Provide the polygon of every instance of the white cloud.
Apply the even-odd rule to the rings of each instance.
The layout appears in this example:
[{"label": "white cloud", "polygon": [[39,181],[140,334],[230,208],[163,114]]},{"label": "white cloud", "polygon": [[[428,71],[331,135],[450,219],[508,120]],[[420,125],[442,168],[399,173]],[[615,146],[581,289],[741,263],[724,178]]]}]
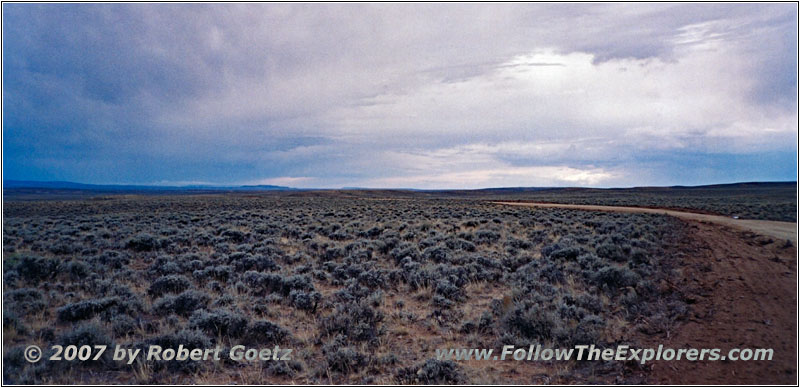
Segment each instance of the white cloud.
[{"label": "white cloud", "polygon": [[433,189],[452,188],[477,188],[527,186],[595,186],[616,176],[612,173],[599,169],[580,169],[564,166],[507,167],[483,169],[391,177],[372,179],[364,181],[363,186],[368,187],[411,188]]},{"label": "white cloud", "polygon": [[[646,144],[663,149],[685,149],[733,152],[749,150],[755,145],[762,149],[783,147],[796,133],[796,113],[792,109],[768,108],[756,105],[750,100],[751,82],[747,61],[735,47],[719,43],[713,48],[687,47],[673,63],[656,59],[617,59],[595,64],[593,55],[585,53],[560,54],[553,50],[541,51],[517,57],[499,66],[492,72],[461,81],[431,83],[401,95],[385,95],[375,98],[370,105],[341,107],[324,118],[342,135],[353,137],[387,137],[398,136],[424,138],[450,136],[458,143],[459,138],[475,140],[507,138],[543,142],[580,137],[590,137],[621,142],[633,146]],[[541,66],[540,63],[557,63],[561,66]],[[732,148],[713,149],[719,143]]]},{"label": "white cloud", "polygon": [[372,155],[371,162],[377,166],[395,166],[390,172],[379,178],[367,178],[358,182],[357,186],[380,187],[408,187],[434,189],[449,188],[479,188],[509,186],[553,186],[566,185],[595,186],[605,184],[625,177],[623,171],[584,165],[577,167],[547,163],[547,153],[559,153],[563,151],[558,145],[551,145],[549,150],[544,150],[544,160],[537,165],[514,165],[504,160],[510,155],[522,153],[527,154],[527,150],[543,149],[533,144],[520,144],[506,143],[498,145],[475,144],[463,146],[430,150],[420,150],[416,152],[395,151]]}]

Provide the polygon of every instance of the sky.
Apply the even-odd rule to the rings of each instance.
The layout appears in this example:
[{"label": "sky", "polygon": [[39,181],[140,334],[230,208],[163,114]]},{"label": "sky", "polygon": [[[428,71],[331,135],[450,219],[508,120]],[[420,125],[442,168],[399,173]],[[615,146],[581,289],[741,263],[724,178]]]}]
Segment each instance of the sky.
[{"label": "sky", "polygon": [[308,188],[370,187],[431,189],[539,186],[624,187],[654,185],[693,185],[747,181],[796,181],[798,129],[797,4],[661,4],[522,4],[432,3],[410,4],[5,4],[3,8],[3,179],[58,180],[98,184],[213,185],[266,184]]}]

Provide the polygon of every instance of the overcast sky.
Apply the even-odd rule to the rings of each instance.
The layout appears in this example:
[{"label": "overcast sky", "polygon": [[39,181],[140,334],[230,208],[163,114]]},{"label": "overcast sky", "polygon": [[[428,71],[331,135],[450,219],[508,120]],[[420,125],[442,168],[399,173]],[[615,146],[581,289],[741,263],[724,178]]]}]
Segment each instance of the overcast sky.
[{"label": "overcast sky", "polygon": [[300,187],[346,187],[472,188],[510,186],[589,186],[686,185],[744,181],[797,179],[797,4],[110,4],[7,4],[3,5],[3,169],[5,179],[64,180],[91,183],[166,184],[273,184]]}]

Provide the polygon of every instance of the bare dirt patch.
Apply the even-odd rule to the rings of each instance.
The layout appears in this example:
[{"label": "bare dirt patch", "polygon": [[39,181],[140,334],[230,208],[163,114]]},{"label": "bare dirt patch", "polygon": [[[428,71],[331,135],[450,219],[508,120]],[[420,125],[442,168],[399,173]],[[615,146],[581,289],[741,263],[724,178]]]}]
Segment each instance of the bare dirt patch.
[{"label": "bare dirt patch", "polygon": [[689,221],[694,233],[694,241],[687,242],[687,254],[682,263],[683,283],[677,286],[687,289],[687,301],[692,303],[690,318],[679,325],[671,335],[649,339],[650,343],[666,342],[676,347],[719,348],[725,351],[735,348],[771,348],[775,351],[772,361],[672,362],[654,363],[650,378],[653,383],[688,384],[797,384],[796,360],[797,354],[797,317],[796,248],[774,242],[770,243],[759,236],[708,223]]}]

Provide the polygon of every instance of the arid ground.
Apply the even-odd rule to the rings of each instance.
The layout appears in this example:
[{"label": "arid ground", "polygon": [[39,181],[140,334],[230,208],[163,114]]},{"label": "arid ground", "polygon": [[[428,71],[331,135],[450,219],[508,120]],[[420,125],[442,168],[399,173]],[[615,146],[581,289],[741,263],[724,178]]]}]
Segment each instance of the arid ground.
[{"label": "arid ground", "polygon": [[[476,198],[393,192],[304,192],[300,193],[172,195],[110,195],[40,200],[6,198],[3,210],[3,378],[5,383],[57,383],[386,384],[535,384],[558,383],[796,384],[796,235],[787,221],[753,221],[722,216],[719,197],[709,200],[718,216],[638,208],[579,207],[512,202],[520,198]],[[643,347],[662,345],[677,348],[774,348],[773,361],[657,362],[495,361],[438,361],[436,348],[502,348],[502,345],[568,347],[578,344]],[[23,359],[24,348],[32,343],[46,349],[55,344],[101,344],[133,347],[186,345],[227,349],[238,344],[258,348],[278,346],[295,349],[292,361],[247,362],[227,361],[138,361],[129,366],[106,357],[90,362],[47,360],[32,364]],[[748,196],[732,207],[754,209],[765,218],[786,219],[767,205],[747,205]]]}]

